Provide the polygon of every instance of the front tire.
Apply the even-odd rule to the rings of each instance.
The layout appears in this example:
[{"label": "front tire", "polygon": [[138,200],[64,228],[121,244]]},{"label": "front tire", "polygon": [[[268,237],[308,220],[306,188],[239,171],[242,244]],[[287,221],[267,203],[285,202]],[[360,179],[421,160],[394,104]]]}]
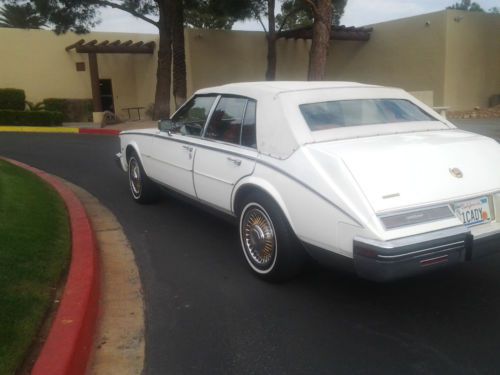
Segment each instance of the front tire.
[{"label": "front tire", "polygon": [[245,259],[255,275],[267,281],[279,282],[287,280],[295,276],[301,272],[306,260],[306,254],[291,228],[280,208],[273,200],[264,194],[256,193],[251,193],[244,201],[240,215],[239,226],[240,240]]},{"label": "front tire", "polygon": [[158,188],[153,181],[150,180],[147,176],[137,154],[134,151],[128,160],[128,174],[129,186],[132,198],[136,202],[142,204],[152,203],[158,199]]}]

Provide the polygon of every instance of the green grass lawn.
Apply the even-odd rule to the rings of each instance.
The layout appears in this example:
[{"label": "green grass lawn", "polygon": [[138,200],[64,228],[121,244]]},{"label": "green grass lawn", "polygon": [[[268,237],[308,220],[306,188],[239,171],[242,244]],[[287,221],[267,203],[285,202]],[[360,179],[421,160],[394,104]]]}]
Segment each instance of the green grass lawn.
[{"label": "green grass lawn", "polygon": [[33,174],[0,160],[0,374],[13,374],[22,363],[41,326],[52,301],[57,285],[68,266],[70,257],[70,229],[67,213],[63,202],[55,191]]}]

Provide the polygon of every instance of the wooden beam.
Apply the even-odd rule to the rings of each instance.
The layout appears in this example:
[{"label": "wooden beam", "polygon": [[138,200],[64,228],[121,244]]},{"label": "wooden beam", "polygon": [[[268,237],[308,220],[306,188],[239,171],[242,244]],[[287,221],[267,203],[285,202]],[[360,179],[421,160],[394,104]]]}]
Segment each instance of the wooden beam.
[{"label": "wooden beam", "polygon": [[79,46],[80,46],[85,43],[85,40],[84,39],[80,39],[80,40],[66,47],[65,50],[68,51]]},{"label": "wooden beam", "polygon": [[[361,28],[341,26],[334,26],[331,31],[330,38],[332,40],[360,41],[368,41],[370,38],[370,34],[373,30],[373,28]],[[277,35],[278,39],[280,38],[293,39],[312,39],[312,27],[304,27],[297,29],[282,31]]]},{"label": "wooden beam", "polygon": [[356,41],[368,41],[370,38],[370,33],[358,32],[348,32],[344,31],[342,32],[332,32],[331,35],[330,39],[333,40]]},{"label": "wooden beam", "polygon": [[111,45],[103,46],[88,46],[84,45],[76,48],[76,52],[81,53],[101,53],[114,54],[118,53],[139,54],[154,54],[154,45],[151,47],[145,47],[145,46],[137,48],[132,46],[109,46]]},{"label": "wooden beam", "polygon": [[84,39],[82,39],[66,47],[66,51],[75,49],[77,53],[111,53],[109,54],[117,53],[140,54],[154,54],[155,42],[152,41],[145,43],[141,41],[135,43],[131,40],[128,40],[122,43],[120,40],[116,40],[110,43],[107,39],[99,43],[97,40],[92,40],[86,43]]},{"label": "wooden beam", "polygon": [[312,28],[310,27],[304,27],[296,29],[282,31],[278,33],[277,34],[277,38],[285,38],[290,39],[288,38],[299,39],[311,39],[312,37]]},{"label": "wooden beam", "polygon": [[371,32],[373,31],[373,27],[349,27],[342,25],[338,26],[332,26],[332,31],[341,32],[341,31],[364,32]]},{"label": "wooden beam", "polygon": [[99,78],[98,66],[96,53],[89,53],[88,55],[89,61],[89,65],[91,84],[93,102],[94,112],[102,112],[102,107],[100,91]]},{"label": "wooden beam", "polygon": [[92,40],[87,43],[82,46],[88,46],[86,47],[91,46],[92,46],[96,45],[98,41],[96,40]]}]

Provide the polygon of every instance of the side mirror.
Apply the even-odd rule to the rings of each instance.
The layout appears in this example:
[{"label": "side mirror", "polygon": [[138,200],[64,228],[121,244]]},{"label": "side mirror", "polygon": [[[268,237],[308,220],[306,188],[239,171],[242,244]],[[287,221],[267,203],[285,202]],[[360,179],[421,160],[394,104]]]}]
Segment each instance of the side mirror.
[{"label": "side mirror", "polygon": [[159,120],[158,123],[158,129],[161,131],[167,132],[171,130],[174,126],[174,124],[170,119],[167,119],[163,120]]}]

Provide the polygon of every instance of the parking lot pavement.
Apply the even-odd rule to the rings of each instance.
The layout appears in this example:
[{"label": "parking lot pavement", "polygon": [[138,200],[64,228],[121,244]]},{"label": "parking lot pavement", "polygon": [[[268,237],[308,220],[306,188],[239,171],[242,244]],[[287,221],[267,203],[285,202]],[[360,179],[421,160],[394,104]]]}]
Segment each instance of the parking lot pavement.
[{"label": "parking lot pavement", "polygon": [[157,204],[140,206],[130,200],[126,175],[117,169],[112,158],[119,148],[118,138],[86,135],[2,134],[0,138],[0,154],[22,161],[62,177],[82,187],[94,195],[118,218],[133,248],[143,285],[146,309],[146,357],[144,374],[239,374],[329,374],[494,374],[499,372],[500,312],[500,256],[494,256],[438,272],[387,284],[370,283],[340,270],[314,267],[300,277],[288,283],[279,285],[262,282],[251,275],[240,252],[237,230],[230,224],[183,201],[166,196]]},{"label": "parking lot pavement", "polygon": [[493,118],[491,119],[451,119],[450,121],[454,124],[461,129],[476,133],[490,137],[494,138],[498,141],[500,141],[500,118]]}]

